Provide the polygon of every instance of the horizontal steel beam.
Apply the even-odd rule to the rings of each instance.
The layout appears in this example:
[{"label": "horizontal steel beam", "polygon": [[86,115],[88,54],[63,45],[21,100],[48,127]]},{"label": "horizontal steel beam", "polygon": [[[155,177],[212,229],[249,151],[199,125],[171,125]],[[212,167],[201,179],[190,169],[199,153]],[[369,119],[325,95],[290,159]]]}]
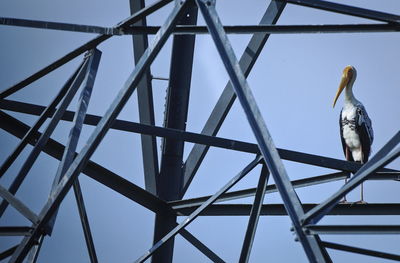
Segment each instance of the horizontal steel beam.
[{"label": "horizontal steel beam", "polygon": [[114,27],[104,27],[89,25],[82,25],[78,24],[66,23],[55,22],[34,20],[22,19],[4,17],[0,17],[0,25],[26,27],[43,29],[47,29],[78,32],[93,33],[107,35],[121,35],[121,30]]},{"label": "horizontal steel beam", "polygon": [[[349,173],[343,172],[339,172],[318,176],[312,177],[296,180],[291,181],[294,188],[300,188],[315,185],[336,181],[344,179],[349,177]],[[222,195],[216,202],[216,203],[254,196],[257,188],[250,188],[241,190],[229,192]],[[175,201],[168,202],[174,209],[178,209],[186,207],[186,206],[199,205],[209,198],[211,196],[203,196],[194,198]],[[391,173],[388,176],[384,173],[377,173],[368,178],[367,180],[392,180],[395,178],[397,179],[399,175],[398,173]],[[271,193],[277,192],[276,185],[268,185],[265,192],[266,194]]]},{"label": "horizontal steel beam", "polygon": [[[349,177],[348,173],[340,172],[336,173],[318,176],[296,180],[291,181],[294,188],[299,188],[314,185],[335,181],[347,178]],[[229,192],[222,195],[217,199],[215,203],[227,201],[254,196],[256,192],[256,188],[251,188]],[[187,206],[200,205],[211,196],[205,196],[188,199],[180,200],[168,202],[169,206],[170,204],[173,209],[178,209],[183,208]],[[265,192],[267,194],[277,192],[276,184],[272,185],[267,185]]]},{"label": "horizontal steel beam", "polygon": [[[400,203],[394,203],[358,204],[349,203],[345,204],[339,204],[332,209],[327,215],[336,216],[350,215],[354,216],[377,215],[400,215]],[[210,206],[201,213],[200,216],[249,216],[252,205],[250,204],[215,204]],[[283,204],[263,204],[260,215],[265,216],[288,216]],[[193,205],[193,206],[178,209],[174,210],[184,216],[187,216],[200,206],[198,205]],[[303,209],[307,212],[313,208],[318,204],[303,204]]]},{"label": "horizontal steel beam", "polygon": [[[223,26],[227,34],[251,34],[256,33],[279,34],[317,33],[360,33],[383,32],[393,32],[400,31],[400,24],[324,24],[320,25],[239,25]],[[119,27],[105,27],[90,25],[86,25],[67,23],[22,19],[4,17],[0,17],[0,25],[7,26],[11,26],[26,27],[42,29],[58,30],[75,32],[92,33],[100,34],[109,36],[127,34],[131,35],[152,34],[156,34],[160,27],[158,26],[132,26],[123,28]],[[209,34],[206,26],[197,26],[177,25],[172,33],[177,35],[184,34]]]},{"label": "horizontal steel beam", "polygon": [[328,11],[359,17],[385,22],[392,23],[400,23],[400,16],[392,14],[362,8],[341,4],[319,0],[278,0],[288,3],[304,6],[310,7],[323,10]]},{"label": "horizontal steel beam", "polygon": [[[154,212],[171,211],[171,207],[162,200],[127,180],[121,177],[109,170],[101,166],[94,162],[89,161],[87,165],[83,170],[83,173],[100,183],[108,187],[131,200]],[[9,115],[1,111],[0,112],[0,128],[10,133],[19,138],[23,137],[25,133],[29,130],[29,126],[21,122]],[[47,154],[61,161],[65,146],[50,138],[43,150]],[[31,145],[35,143],[35,138],[40,137],[39,131],[29,142]]]},{"label": "horizontal steel beam", "polygon": [[[174,129],[148,125],[116,119],[110,128],[114,129],[124,131],[157,136],[161,137],[178,139],[190,142],[249,153],[259,154],[259,150],[257,144],[228,139],[200,134]],[[361,166],[360,164],[332,158],[283,149],[278,149],[281,158],[287,160],[311,165],[351,172],[356,172]],[[8,100],[0,100],[0,109],[8,110],[36,115],[40,115],[44,108],[43,106]],[[84,123],[88,125],[96,126],[102,117],[95,115],[87,114]],[[381,175],[387,178],[400,179],[400,175],[395,172],[399,172],[391,169],[381,169],[380,172],[386,172]],[[61,120],[72,121],[75,112],[66,111]]]},{"label": "horizontal steel beam", "polygon": [[344,251],[360,254],[365,255],[381,258],[395,260],[400,261],[400,255],[399,255],[372,250],[366,249],[340,244],[329,242],[322,241],[321,244],[322,245],[327,248]]},{"label": "horizontal steel beam", "polygon": [[332,208],[339,203],[341,198],[359,185],[364,181],[372,174],[388,164],[398,157],[400,154],[400,146],[395,148],[400,142],[400,131],[398,131],[374,156],[357,171],[351,179],[337,191],[314,209],[303,216],[302,220],[302,224],[316,223]]},{"label": "horizontal steel beam", "polygon": [[31,227],[12,226],[2,226],[4,227],[0,227],[0,236],[26,236],[30,235],[33,228]]},{"label": "horizontal steel beam", "polygon": [[[251,34],[256,33],[279,34],[288,34],[311,33],[361,33],[384,32],[393,32],[400,31],[400,24],[327,24],[325,25],[246,25],[224,26],[224,29],[227,34]],[[179,25],[173,30],[173,34],[210,34],[205,26],[187,26]],[[124,30],[124,34],[154,34],[159,30],[159,26],[133,26]]]},{"label": "horizontal steel beam", "polygon": [[400,225],[308,225],[304,227],[307,234],[326,234],[330,235],[345,234],[365,234],[367,235],[376,234],[380,235],[385,234],[400,234]]}]

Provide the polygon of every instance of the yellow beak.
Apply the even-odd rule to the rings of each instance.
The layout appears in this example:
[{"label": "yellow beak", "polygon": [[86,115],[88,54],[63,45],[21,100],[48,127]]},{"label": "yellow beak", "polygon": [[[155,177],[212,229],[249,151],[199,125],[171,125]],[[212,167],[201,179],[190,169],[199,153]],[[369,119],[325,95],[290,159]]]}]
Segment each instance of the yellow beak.
[{"label": "yellow beak", "polygon": [[348,74],[344,73],[343,73],[341,81],[335,97],[334,99],[333,106],[334,107],[338,98],[339,97],[341,93],[347,85],[350,79],[348,76]]}]

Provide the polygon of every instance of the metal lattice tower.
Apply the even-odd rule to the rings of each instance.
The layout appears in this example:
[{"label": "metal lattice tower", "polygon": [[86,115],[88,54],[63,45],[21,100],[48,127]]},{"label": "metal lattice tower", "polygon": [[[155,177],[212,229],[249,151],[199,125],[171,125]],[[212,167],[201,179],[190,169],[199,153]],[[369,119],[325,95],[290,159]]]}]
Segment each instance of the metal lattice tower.
[{"label": "metal lattice tower", "polygon": [[[366,180],[398,180],[400,171],[384,167],[400,155],[400,132],[396,133],[365,165],[286,149],[277,149],[246,79],[267,42],[270,34],[326,33],[351,32],[363,33],[378,32],[395,32],[400,30],[400,16],[336,3],[316,0],[273,0],[268,4],[259,25],[245,25],[225,26],[221,23],[214,0],[159,0],[147,6],[143,0],[130,0],[131,16],[112,27],[104,27],[10,18],[0,18],[2,25],[29,27],[100,34],[94,38],[20,82],[0,93],[0,128],[19,139],[18,144],[1,165],[0,176],[5,175],[10,166],[18,164],[19,168],[9,188],[1,186],[0,218],[8,207],[13,207],[32,223],[27,226],[0,226],[1,236],[23,236],[22,240],[0,254],[0,259],[6,259],[10,262],[36,262],[43,240],[51,236],[60,205],[70,190],[74,192],[91,263],[97,262],[96,241],[93,237],[83,196],[85,189],[81,187],[78,177],[87,176],[154,213],[155,217],[153,246],[134,262],[143,262],[151,257],[152,262],[173,262],[175,236],[180,235],[213,262],[225,262],[222,258],[188,230],[187,226],[201,216],[247,216],[248,221],[238,262],[248,262],[260,216],[275,215],[288,216],[292,224],[291,231],[305,253],[304,259],[313,262],[332,262],[330,252],[338,250],[400,261],[400,255],[326,241],[320,236],[332,234],[399,234],[400,225],[329,225],[319,223],[326,215],[400,215],[400,203],[341,204],[340,199]],[[200,134],[186,131],[196,34],[210,34],[230,78]],[[102,117],[87,113],[89,103],[102,55],[98,46],[113,36],[132,35],[135,64],[130,75]],[[93,154],[110,129],[140,134],[143,163],[144,189],[92,160]],[[185,199],[185,194],[211,146],[253,155],[253,160],[216,192],[206,196]],[[42,152],[60,161],[48,199],[38,214],[34,212],[15,195]],[[78,58],[81,62],[53,99],[45,106],[13,100],[7,98],[74,59]],[[368,19],[378,23],[330,25],[275,25],[287,5],[296,5]],[[150,67],[170,36],[173,38],[169,78],[160,78],[168,81],[163,128],[155,125],[152,80],[159,78],[150,73]],[[258,143],[250,143],[216,136],[237,97]],[[354,173],[351,180],[323,201],[316,204],[302,203],[295,189],[349,178],[350,173]],[[291,181],[282,160],[337,170],[333,173]],[[133,94],[137,93],[140,122],[123,121],[117,118]],[[237,59],[227,34],[252,34],[243,55]],[[232,191],[228,191],[257,166],[262,166],[255,187]],[[146,18],[169,4],[174,6],[161,26],[147,26]],[[50,137],[61,121],[73,122],[65,145]],[[39,116],[33,124],[27,125],[4,111],[10,111]],[[85,144],[79,150],[78,143],[84,125],[94,127]],[[264,204],[264,196],[278,191],[283,204]],[[252,196],[253,204],[215,204]],[[32,145],[23,163],[19,165],[16,160],[29,145]],[[187,156],[183,156],[186,143],[194,144]],[[198,25],[198,16],[203,18],[206,26]],[[156,137],[162,138],[161,151],[157,144]],[[276,184],[268,184],[270,174]],[[186,218],[179,222],[178,217]]]}]

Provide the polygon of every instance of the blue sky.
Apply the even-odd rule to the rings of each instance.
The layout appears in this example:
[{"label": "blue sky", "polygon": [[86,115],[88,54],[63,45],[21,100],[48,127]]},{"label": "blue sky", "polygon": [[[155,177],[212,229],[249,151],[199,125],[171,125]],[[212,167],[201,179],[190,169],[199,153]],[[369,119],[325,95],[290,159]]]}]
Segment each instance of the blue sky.
[{"label": "blue sky", "polygon": [[[332,110],[332,102],[338,86],[343,68],[350,64],[357,68],[358,76],[354,86],[355,96],[364,103],[372,120],[375,136],[372,155],[378,151],[399,129],[400,108],[398,104],[400,79],[399,68],[400,54],[398,50],[400,33],[365,33],[361,34],[307,34],[271,36],[248,79],[266,123],[277,147],[341,159],[343,155],[339,136],[338,119],[342,98],[338,102],[336,108]],[[151,248],[154,214],[82,174],[80,180],[100,262],[131,262]],[[42,68],[95,36],[91,34],[0,26],[1,43],[0,56],[0,91]],[[38,1],[2,0],[0,4],[0,16],[106,26],[112,26],[130,15],[128,0],[110,1]],[[228,79],[226,72],[209,35],[196,36],[196,42],[187,131],[200,132]],[[126,80],[133,67],[131,36],[116,36],[97,47],[103,52],[88,113],[102,115]],[[74,198],[70,192],[62,204],[52,238],[46,238],[38,262],[89,262]],[[259,222],[250,262],[263,262],[268,259],[273,262],[306,262],[305,254],[289,230],[291,223],[287,217],[262,217]],[[140,186],[144,187],[140,142],[140,135],[110,130],[91,159]],[[227,262],[237,261],[247,224],[247,217],[200,217],[187,228]],[[212,148],[205,159],[185,197],[192,197],[213,194],[255,157],[248,154]],[[58,162],[42,153],[16,196],[38,213],[47,199]],[[10,99],[46,105],[81,61],[81,56],[15,94]],[[369,23],[373,21],[288,4],[277,24],[328,24]],[[216,5],[224,25],[258,24],[269,1],[220,0]],[[400,240],[398,236],[366,236],[322,236],[326,240],[399,254],[398,244]],[[252,142],[256,142],[240,104],[236,102],[217,136]],[[365,184],[365,198],[369,203],[399,202],[397,182],[372,181]],[[336,182],[297,191],[302,202],[307,203],[321,202],[341,187],[342,182]],[[340,224],[397,224],[399,217],[371,217],[328,217],[321,223]],[[178,235],[173,262],[208,262],[206,258]],[[286,168],[292,180],[334,172],[331,170],[285,161]],[[156,125],[162,126],[167,82],[154,80],[153,85]],[[172,42],[170,38],[151,67],[153,76],[168,77]],[[396,14],[400,14],[400,4],[397,0],[373,1],[351,1],[352,5]],[[331,251],[333,262],[379,262],[374,258],[342,252]],[[118,118],[138,122],[137,94],[133,95]],[[17,143],[17,139],[1,130],[0,162],[4,160]],[[0,180],[1,186],[8,186],[29,152],[30,145]],[[11,207],[0,220],[0,225],[28,225],[27,221]],[[237,57],[241,55],[249,40],[250,35],[229,35]],[[238,184],[234,190],[257,186],[259,166]],[[173,6],[169,5],[149,17],[149,25],[161,25]],[[52,137],[65,144],[71,123],[61,122]],[[0,251],[18,242],[18,238],[0,237]],[[37,117],[14,113],[9,114],[32,125]],[[95,128],[85,126],[79,145],[79,150]],[[278,203],[282,201],[277,193],[265,196],[264,203]],[[349,201],[358,201],[360,191],[356,190],[348,195]],[[400,161],[395,161],[389,166],[400,170]],[[185,158],[193,145],[189,143],[185,147]],[[252,197],[235,202],[252,203]],[[75,109],[75,99],[70,108]],[[334,1],[342,4],[348,1]]]}]

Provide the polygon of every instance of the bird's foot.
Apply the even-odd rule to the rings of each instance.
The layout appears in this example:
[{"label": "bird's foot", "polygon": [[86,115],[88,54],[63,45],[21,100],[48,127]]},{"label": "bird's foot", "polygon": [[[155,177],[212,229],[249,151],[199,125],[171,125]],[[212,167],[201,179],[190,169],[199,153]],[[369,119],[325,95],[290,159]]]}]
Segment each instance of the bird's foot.
[{"label": "bird's foot", "polygon": [[359,200],[359,201],[353,203],[356,204],[367,204],[369,203],[363,200]]}]

